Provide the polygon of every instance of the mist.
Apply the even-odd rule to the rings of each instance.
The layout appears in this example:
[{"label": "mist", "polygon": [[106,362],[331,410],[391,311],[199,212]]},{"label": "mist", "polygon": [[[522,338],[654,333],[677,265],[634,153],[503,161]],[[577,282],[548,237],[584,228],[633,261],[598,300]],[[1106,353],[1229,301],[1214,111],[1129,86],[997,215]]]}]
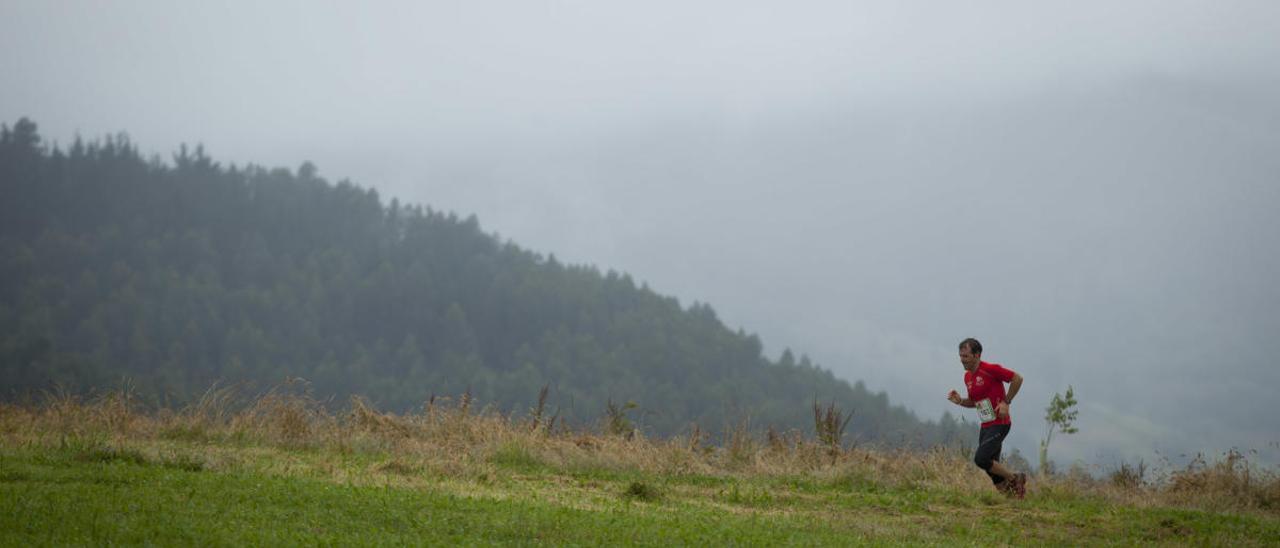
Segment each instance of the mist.
[{"label": "mist", "polygon": [[1052,394],[1073,385],[1080,402],[1079,434],[1055,438],[1050,455],[1060,466],[1076,461],[1105,466],[1127,459],[1242,450],[1263,462],[1280,463],[1279,337],[1280,127],[1280,5],[1269,2],[981,3],[950,7],[923,2],[773,4],[745,2],[609,4],[584,2],[426,3],[98,3],[9,1],[0,6],[0,121],[30,116],[53,141],[125,131],[144,148],[165,156],[183,143],[201,143],[220,160],[294,167],[311,160],[325,177],[376,187],[384,197],[478,216],[485,229],[561,260],[624,271],[661,293],[712,304],[726,323],[759,334],[771,356],[790,348],[851,381],[860,379],[928,419],[947,411],[973,419],[943,398],[963,380],[955,344],[970,335],[984,342],[986,360],[1002,363],[1028,379],[1013,408],[1012,446],[1031,457],[1044,433],[1043,411]]}]

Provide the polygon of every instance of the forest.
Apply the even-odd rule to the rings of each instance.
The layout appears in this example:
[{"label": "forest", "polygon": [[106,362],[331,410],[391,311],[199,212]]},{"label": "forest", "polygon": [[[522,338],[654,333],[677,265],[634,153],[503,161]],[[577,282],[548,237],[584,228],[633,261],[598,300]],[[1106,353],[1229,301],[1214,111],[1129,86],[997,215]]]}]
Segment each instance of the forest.
[{"label": "forest", "polygon": [[663,436],[746,427],[813,432],[816,403],[850,412],[848,442],[913,447],[961,443],[977,428],[948,414],[935,421],[922,419],[859,382],[850,383],[789,349],[776,360],[765,356],[759,336],[726,326],[708,303],[683,304],[622,273],[589,265],[567,264],[484,231],[477,218],[382,198],[376,191],[347,181],[327,182],[309,161],[296,169],[222,165],[198,147],[181,147],[170,159],[144,155],[125,133],[61,145],[44,142],[34,122],[24,118],[0,131],[0,399],[31,399],[54,390],[87,393],[126,383],[156,405],[193,401],[215,384],[260,392],[289,379],[303,379],[313,397],[342,404],[356,394],[389,411],[412,412],[434,397],[469,397],[508,413],[525,413],[548,387],[548,405],[566,424],[588,426],[614,406],[646,434]]}]

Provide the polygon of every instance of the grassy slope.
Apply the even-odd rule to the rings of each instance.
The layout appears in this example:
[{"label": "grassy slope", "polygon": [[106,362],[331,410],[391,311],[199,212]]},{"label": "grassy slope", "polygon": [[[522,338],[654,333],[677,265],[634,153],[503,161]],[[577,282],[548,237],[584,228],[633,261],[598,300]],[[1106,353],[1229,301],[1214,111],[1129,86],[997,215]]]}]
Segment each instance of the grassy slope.
[{"label": "grassy slope", "polygon": [[[151,420],[104,412],[29,411],[0,407],[0,544],[252,544],[379,543],[732,544],[967,543],[1064,544],[1153,543],[1268,544],[1280,540],[1280,517],[1272,508],[1222,510],[1169,503],[1152,491],[1119,495],[1058,480],[1034,484],[1025,501],[998,497],[961,455],[911,455],[850,451],[828,460],[820,449],[810,461],[799,457],[813,447],[800,442],[774,454],[764,443],[727,461],[727,449],[691,450],[684,445],[581,434],[537,435],[497,417],[453,419],[432,423],[367,413],[344,427],[314,417],[305,439],[275,427],[303,424],[276,409],[268,422],[228,421],[218,428],[198,428],[172,418]],[[421,430],[387,433],[396,424]]]}]

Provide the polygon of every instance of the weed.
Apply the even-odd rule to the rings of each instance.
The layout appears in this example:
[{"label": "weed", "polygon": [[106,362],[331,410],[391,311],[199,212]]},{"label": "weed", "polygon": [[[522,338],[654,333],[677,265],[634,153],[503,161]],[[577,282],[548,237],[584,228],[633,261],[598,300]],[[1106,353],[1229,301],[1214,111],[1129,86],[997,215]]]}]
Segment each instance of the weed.
[{"label": "weed", "polygon": [[838,453],[842,445],[842,438],[845,430],[854,413],[851,409],[846,416],[832,401],[824,410],[816,400],[812,406],[816,434],[819,442],[828,447],[833,456]]},{"label": "weed", "polygon": [[606,408],[606,417],[605,430],[607,434],[618,436],[624,436],[629,440],[633,438],[635,433],[634,426],[626,414],[629,410],[636,408],[637,404],[633,401],[629,401],[622,405],[617,405],[609,398]]},{"label": "weed", "polygon": [[[313,424],[326,415],[319,404],[310,396],[308,382],[299,378],[289,378],[281,385],[274,387],[266,394],[258,399],[247,410],[234,416],[231,421],[232,428],[250,432],[265,433],[271,438],[293,445],[303,445],[312,440]],[[290,393],[299,389],[302,393]]]},{"label": "weed", "polygon": [[469,414],[473,398],[471,392],[471,387],[469,386],[459,399],[458,409],[461,416],[468,416]]},{"label": "weed", "polygon": [[773,425],[770,425],[766,432],[766,442],[769,449],[774,452],[779,453],[787,451],[787,444],[782,434],[777,431]]},{"label": "weed", "polygon": [[417,475],[423,472],[423,468],[420,464],[407,462],[403,459],[397,458],[379,465],[376,469],[381,472],[404,476],[412,476]]},{"label": "weed", "polygon": [[179,470],[190,472],[199,472],[206,469],[206,463],[201,459],[192,455],[180,454],[163,459],[160,464],[164,467]]},{"label": "weed", "polygon": [[108,393],[101,397],[97,405],[91,406],[99,416],[98,420],[104,422],[109,429],[118,432],[126,431],[135,418],[134,411],[136,404],[136,397],[131,380],[123,380],[119,389]]},{"label": "weed", "polygon": [[30,474],[14,470],[0,470],[0,483],[11,482],[19,482],[30,481],[34,477]]},{"label": "weed", "polygon": [[860,467],[846,471],[835,478],[831,483],[833,487],[851,492],[874,493],[881,492],[884,488],[874,479],[872,471]]},{"label": "weed", "polygon": [[150,462],[142,453],[135,449],[102,446],[78,450],[74,452],[73,459],[80,462],[110,463],[119,462],[137,465],[146,465]]},{"label": "weed", "polygon": [[537,457],[524,446],[516,443],[508,443],[500,448],[490,456],[489,461],[494,465],[521,470],[536,470],[544,467],[545,463]]},{"label": "weed", "polygon": [[[540,390],[536,406],[530,411],[531,419],[531,426],[530,430],[536,432],[542,425],[544,409],[549,392],[549,385],[544,385]],[[553,416],[552,421],[546,430],[551,431],[554,427],[555,418]]]},{"label": "weed", "polygon": [[1125,462],[1121,462],[1118,468],[1110,474],[1110,480],[1113,485],[1123,488],[1136,488],[1143,485],[1147,468],[1145,462],[1140,459],[1137,464],[1132,466]]},{"label": "weed", "polygon": [[736,467],[740,467],[749,464],[757,453],[757,443],[750,430],[749,418],[744,418],[730,427],[727,437],[727,452],[730,463]]},{"label": "weed", "polygon": [[645,483],[633,480],[623,494],[624,498],[631,500],[636,500],[648,502],[657,501],[660,497],[660,492],[654,487]]},{"label": "weed", "polygon": [[691,432],[688,441],[688,448],[691,453],[704,453],[710,451],[712,448],[706,445],[708,434],[702,431],[696,422],[691,424]]},{"label": "weed", "polygon": [[402,421],[392,416],[380,413],[374,410],[365,399],[359,396],[351,396],[351,410],[347,416],[358,429],[370,432],[390,435],[398,437],[408,437],[411,433],[410,428]]},{"label": "weed", "polygon": [[208,439],[206,428],[202,425],[189,423],[176,423],[161,430],[159,434],[160,438],[168,440],[194,442],[203,441]]},{"label": "weed", "polygon": [[737,482],[731,484],[717,493],[716,499],[725,503],[750,507],[767,507],[773,505],[775,501],[774,497],[768,490],[760,488],[752,488],[742,489]]}]

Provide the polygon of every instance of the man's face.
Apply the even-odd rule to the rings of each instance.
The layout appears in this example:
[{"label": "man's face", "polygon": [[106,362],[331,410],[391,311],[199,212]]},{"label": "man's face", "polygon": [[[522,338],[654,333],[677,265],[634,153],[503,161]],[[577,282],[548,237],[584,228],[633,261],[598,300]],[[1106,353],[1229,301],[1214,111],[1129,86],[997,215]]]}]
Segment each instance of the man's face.
[{"label": "man's face", "polygon": [[980,354],[974,354],[966,347],[962,347],[959,351],[960,360],[965,370],[970,371],[976,370],[980,360]]}]

